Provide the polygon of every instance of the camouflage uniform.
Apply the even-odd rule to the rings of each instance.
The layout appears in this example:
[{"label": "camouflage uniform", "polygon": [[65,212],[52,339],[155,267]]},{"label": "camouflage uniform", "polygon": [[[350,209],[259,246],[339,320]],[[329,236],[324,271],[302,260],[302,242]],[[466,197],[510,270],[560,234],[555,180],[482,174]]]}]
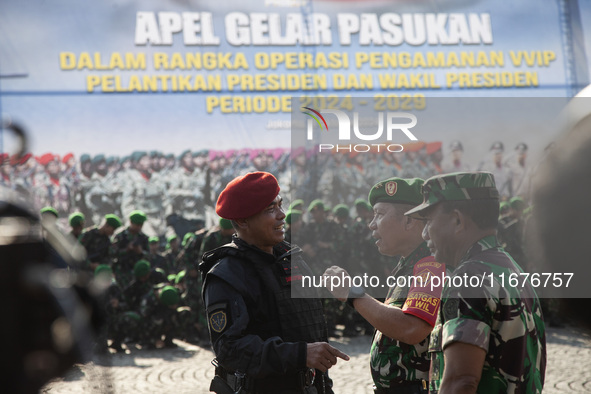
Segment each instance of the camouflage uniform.
[{"label": "camouflage uniform", "polygon": [[150,290],[143,298],[141,302],[140,311],[143,321],[143,329],[141,335],[142,338],[141,343],[148,348],[153,347],[155,341],[161,340],[162,336],[166,336],[164,342],[167,347],[175,346],[172,342],[173,337],[178,336],[178,333],[180,325],[178,308],[172,308],[163,304],[158,295],[159,290]]},{"label": "camouflage uniform", "polygon": [[[380,331],[376,331],[372,342],[370,356],[370,365],[373,381],[377,388],[387,388],[398,383],[420,380],[428,381],[428,375],[430,362],[428,352],[429,342],[428,337],[414,346],[385,336]],[[421,259],[430,255],[430,251],[424,242],[406,258],[401,258],[397,266],[391,274],[396,277],[412,275],[415,264]],[[385,304],[402,308],[406,300],[410,286],[400,287],[395,286],[389,289]]]},{"label": "camouflage uniform", "polygon": [[[472,280],[458,287],[450,285],[450,281],[446,281],[442,296],[442,303],[436,324],[431,334],[429,351],[431,355],[430,393],[438,393],[444,374],[444,348],[458,341],[479,347],[486,353],[477,393],[541,393],[544,381],[546,358],[545,329],[540,302],[530,283],[520,280],[520,287],[512,287],[508,281],[509,274],[518,275],[523,271],[499,244],[495,235],[487,235],[471,246],[455,268],[452,277],[479,278],[480,285],[474,286]],[[442,202],[451,202],[475,200],[488,201],[491,208],[498,203],[498,193],[493,175],[489,173],[454,173],[444,176],[436,176],[429,179],[423,185],[423,203],[405,214],[413,217],[420,217],[421,211]]]},{"label": "camouflage uniform", "polygon": [[86,268],[91,269],[90,264],[93,263],[105,264],[110,266],[112,262],[112,253],[110,237],[101,233],[98,227],[94,227],[84,231],[80,236],[79,240],[86,250],[87,254],[86,264]]},{"label": "camouflage uniform", "polygon": [[[503,286],[496,278],[492,287],[489,280],[484,281],[485,285],[478,291],[479,299],[472,293],[469,298],[458,288],[444,288],[442,306],[435,328],[432,333],[430,350],[432,362],[432,369],[430,375],[430,392],[437,393],[439,389],[444,367],[443,348],[454,342],[468,343],[480,347],[487,352],[477,393],[541,393],[544,381],[546,357],[545,328],[539,301],[533,289],[528,283],[524,288]],[[509,274],[522,272],[518,265],[500,246],[494,236],[484,238],[472,247],[454,272],[454,276],[484,276],[488,279],[492,271],[497,279],[503,273],[507,279]]]},{"label": "camouflage uniform", "polygon": [[[133,268],[135,263],[141,259],[144,258],[148,250],[148,237],[142,232],[135,234],[131,233],[129,229],[126,229],[116,235],[112,245],[115,259],[116,261],[113,266],[113,270],[118,281],[121,285],[125,287],[130,283],[133,278]],[[141,254],[137,254],[133,251],[128,251],[127,248],[131,243],[135,243],[141,246],[143,253]]]}]

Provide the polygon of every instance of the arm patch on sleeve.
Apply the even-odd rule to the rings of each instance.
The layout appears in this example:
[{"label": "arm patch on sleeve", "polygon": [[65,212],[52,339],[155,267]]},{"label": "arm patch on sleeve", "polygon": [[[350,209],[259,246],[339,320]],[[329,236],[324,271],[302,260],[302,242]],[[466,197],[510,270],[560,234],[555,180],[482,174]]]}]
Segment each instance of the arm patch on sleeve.
[{"label": "arm patch on sleeve", "polygon": [[228,304],[224,302],[220,302],[210,306],[208,309],[208,324],[212,338],[213,338],[215,334],[221,334],[230,324],[230,315],[228,309]]},{"label": "arm patch on sleeve", "polygon": [[439,309],[442,290],[442,286],[433,287],[431,282],[433,276],[441,277],[445,270],[445,264],[439,263],[435,261],[434,257],[428,256],[416,263],[413,269],[413,276],[418,278],[410,289],[406,300],[402,308],[403,312],[417,317],[434,326],[437,318],[437,313]]}]

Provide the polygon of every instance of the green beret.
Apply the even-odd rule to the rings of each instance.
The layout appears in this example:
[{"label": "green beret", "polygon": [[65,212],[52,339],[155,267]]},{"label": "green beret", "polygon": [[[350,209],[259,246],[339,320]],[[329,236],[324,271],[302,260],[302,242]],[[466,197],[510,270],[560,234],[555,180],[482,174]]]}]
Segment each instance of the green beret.
[{"label": "green beret", "polygon": [[141,317],[137,312],[133,311],[128,311],[123,313],[124,316],[130,319],[138,322],[141,321]]},{"label": "green beret", "polygon": [[186,271],[185,270],[181,270],[176,276],[174,281],[175,285],[177,285],[181,282],[184,281],[186,275]]},{"label": "green beret", "polygon": [[101,162],[106,160],[104,154],[99,154],[95,156],[94,156],[92,160],[93,165],[94,164],[97,164]]},{"label": "green beret", "polygon": [[509,209],[510,207],[509,202],[505,201],[499,203],[499,209],[501,213]]},{"label": "green beret", "polygon": [[148,154],[144,151],[136,151],[131,154],[131,161],[134,162],[138,162],[142,157],[147,155]]},{"label": "green beret", "polygon": [[[290,204],[288,210],[292,210],[296,209],[300,210],[304,208],[304,201],[301,199],[296,199]],[[300,209],[296,208],[298,207],[302,207]]]},{"label": "green beret", "polygon": [[303,213],[302,211],[294,209],[292,209],[287,212],[285,220],[287,224],[292,224],[292,222],[296,222],[302,219]]},{"label": "green beret", "polygon": [[526,204],[522,198],[517,196],[510,199],[509,202],[510,207],[515,210],[522,211],[525,209],[526,205]]},{"label": "green beret", "polygon": [[337,204],[333,209],[333,214],[338,217],[345,218],[350,216],[350,210],[348,206],[344,204]]},{"label": "green beret", "polygon": [[157,236],[153,236],[149,237],[148,241],[150,244],[153,243],[159,243],[159,237]]},{"label": "green beret", "polygon": [[122,222],[120,218],[116,215],[112,214],[108,214],[103,218],[105,218],[107,225],[111,226],[112,228],[116,229],[122,225]]},{"label": "green beret", "polygon": [[231,220],[226,219],[224,218],[220,218],[219,223],[220,227],[225,230],[231,229],[233,228]]},{"label": "green beret", "polygon": [[368,199],[372,207],[377,203],[381,202],[407,204],[415,206],[419,205],[423,200],[422,192],[423,180],[419,178],[413,178],[407,179],[392,177],[375,184],[370,191]]},{"label": "green beret", "polygon": [[172,234],[167,237],[167,243],[169,243],[174,240],[178,238],[176,234]]},{"label": "green beret", "polygon": [[82,163],[86,162],[90,162],[91,160],[91,158],[89,154],[82,154],[80,157],[80,162]]},{"label": "green beret", "polygon": [[101,264],[97,266],[94,272],[94,275],[95,277],[101,275],[112,274],[112,269],[109,265],[103,264]]},{"label": "green beret", "polygon": [[118,160],[117,158],[113,156],[110,156],[106,158],[106,164],[109,166],[113,164],[114,163],[118,162]]},{"label": "green beret", "polygon": [[126,161],[130,160],[130,156],[128,155],[126,156],[124,156],[119,159],[119,163],[121,164],[125,162]]},{"label": "green beret", "polygon": [[47,213],[51,213],[53,215],[57,218],[58,218],[58,211],[54,208],[50,206],[45,206],[47,207],[43,207],[40,211],[41,214]]},{"label": "green beret", "polygon": [[139,210],[135,210],[130,213],[129,218],[132,224],[143,224],[147,219],[147,217],[144,212],[143,212]]},{"label": "green beret", "polygon": [[203,156],[207,156],[209,155],[209,151],[208,149],[204,149],[202,150],[201,150],[193,152],[193,157]]},{"label": "green beret", "polygon": [[308,211],[311,211],[318,207],[322,210],[326,210],[326,207],[323,201],[319,199],[316,199],[312,201],[308,207]]},{"label": "green beret", "polygon": [[355,200],[354,204],[357,210],[361,207],[369,211],[372,211],[372,207],[370,203],[365,199],[361,198],[359,198]]},{"label": "green beret", "polygon": [[135,263],[133,270],[134,272],[135,277],[139,278],[144,276],[150,273],[151,268],[150,263],[146,260],[142,259]]},{"label": "green beret", "polygon": [[162,303],[163,304],[167,306],[171,306],[179,303],[180,298],[178,290],[174,287],[169,285],[170,286],[165,286],[161,291],[159,297],[159,298]]},{"label": "green beret", "polygon": [[173,283],[174,283],[176,279],[176,275],[174,274],[169,274],[167,277],[168,282]]},{"label": "green beret", "polygon": [[455,173],[434,176],[426,180],[423,186],[423,200],[422,204],[408,211],[404,214],[414,217],[421,217],[420,212],[425,209],[434,205],[440,202],[449,201],[490,200],[494,200],[498,201],[499,195],[495,182],[493,174],[486,172],[459,172]]},{"label": "green beret", "polygon": [[196,237],[195,233],[191,232],[189,232],[184,235],[181,245],[184,247],[187,243],[191,241],[190,240]]},{"label": "green beret", "polygon": [[184,151],[178,156],[178,159],[179,161],[182,160],[183,157],[188,154],[191,155],[191,150],[188,149]]},{"label": "green beret", "polygon": [[85,217],[82,213],[78,212],[74,212],[76,213],[72,213],[69,217],[69,223],[71,227],[80,227],[82,226],[84,221],[85,221]]}]

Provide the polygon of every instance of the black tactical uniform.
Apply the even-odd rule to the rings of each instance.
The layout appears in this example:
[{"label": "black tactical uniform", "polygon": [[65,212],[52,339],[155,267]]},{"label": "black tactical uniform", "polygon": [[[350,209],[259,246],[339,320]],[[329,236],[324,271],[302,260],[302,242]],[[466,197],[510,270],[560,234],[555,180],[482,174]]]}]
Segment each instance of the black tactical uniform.
[{"label": "black tactical uniform", "polygon": [[205,254],[200,269],[204,277],[203,294],[212,344],[217,358],[216,378],[212,384],[212,389],[223,380],[236,392],[241,386],[245,393],[332,393],[332,383],[327,374],[306,368],[307,343],[327,342],[327,330],[320,300],[316,298],[292,298],[292,291],[302,292],[298,296],[317,297],[315,288],[301,286],[302,275],[311,275],[311,271],[302,258],[300,249],[283,242],[273,247],[273,256],[236,237],[233,242]]}]

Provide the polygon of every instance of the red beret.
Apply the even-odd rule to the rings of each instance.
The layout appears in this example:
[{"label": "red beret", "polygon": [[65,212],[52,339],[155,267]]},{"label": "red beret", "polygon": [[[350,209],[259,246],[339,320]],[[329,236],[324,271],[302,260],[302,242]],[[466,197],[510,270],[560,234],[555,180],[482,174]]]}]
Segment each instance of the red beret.
[{"label": "red beret", "polygon": [[73,153],[69,153],[65,155],[62,159],[62,163],[66,164],[70,158],[74,157]]},{"label": "red beret", "polygon": [[426,153],[430,155],[440,150],[442,146],[442,143],[440,142],[432,142],[426,144]]},{"label": "red beret", "polygon": [[50,153],[46,153],[37,159],[37,160],[41,165],[45,166],[51,162],[52,161],[56,159],[56,157]]},{"label": "red beret", "polygon": [[427,145],[422,141],[414,141],[403,145],[405,153],[406,152],[417,152]]},{"label": "red beret", "polygon": [[230,182],[221,193],[217,201],[216,212],[220,217],[232,220],[248,218],[260,212],[270,204],[272,203],[279,193],[280,188],[276,178],[271,174],[267,172],[252,172],[243,176],[239,176]]}]

